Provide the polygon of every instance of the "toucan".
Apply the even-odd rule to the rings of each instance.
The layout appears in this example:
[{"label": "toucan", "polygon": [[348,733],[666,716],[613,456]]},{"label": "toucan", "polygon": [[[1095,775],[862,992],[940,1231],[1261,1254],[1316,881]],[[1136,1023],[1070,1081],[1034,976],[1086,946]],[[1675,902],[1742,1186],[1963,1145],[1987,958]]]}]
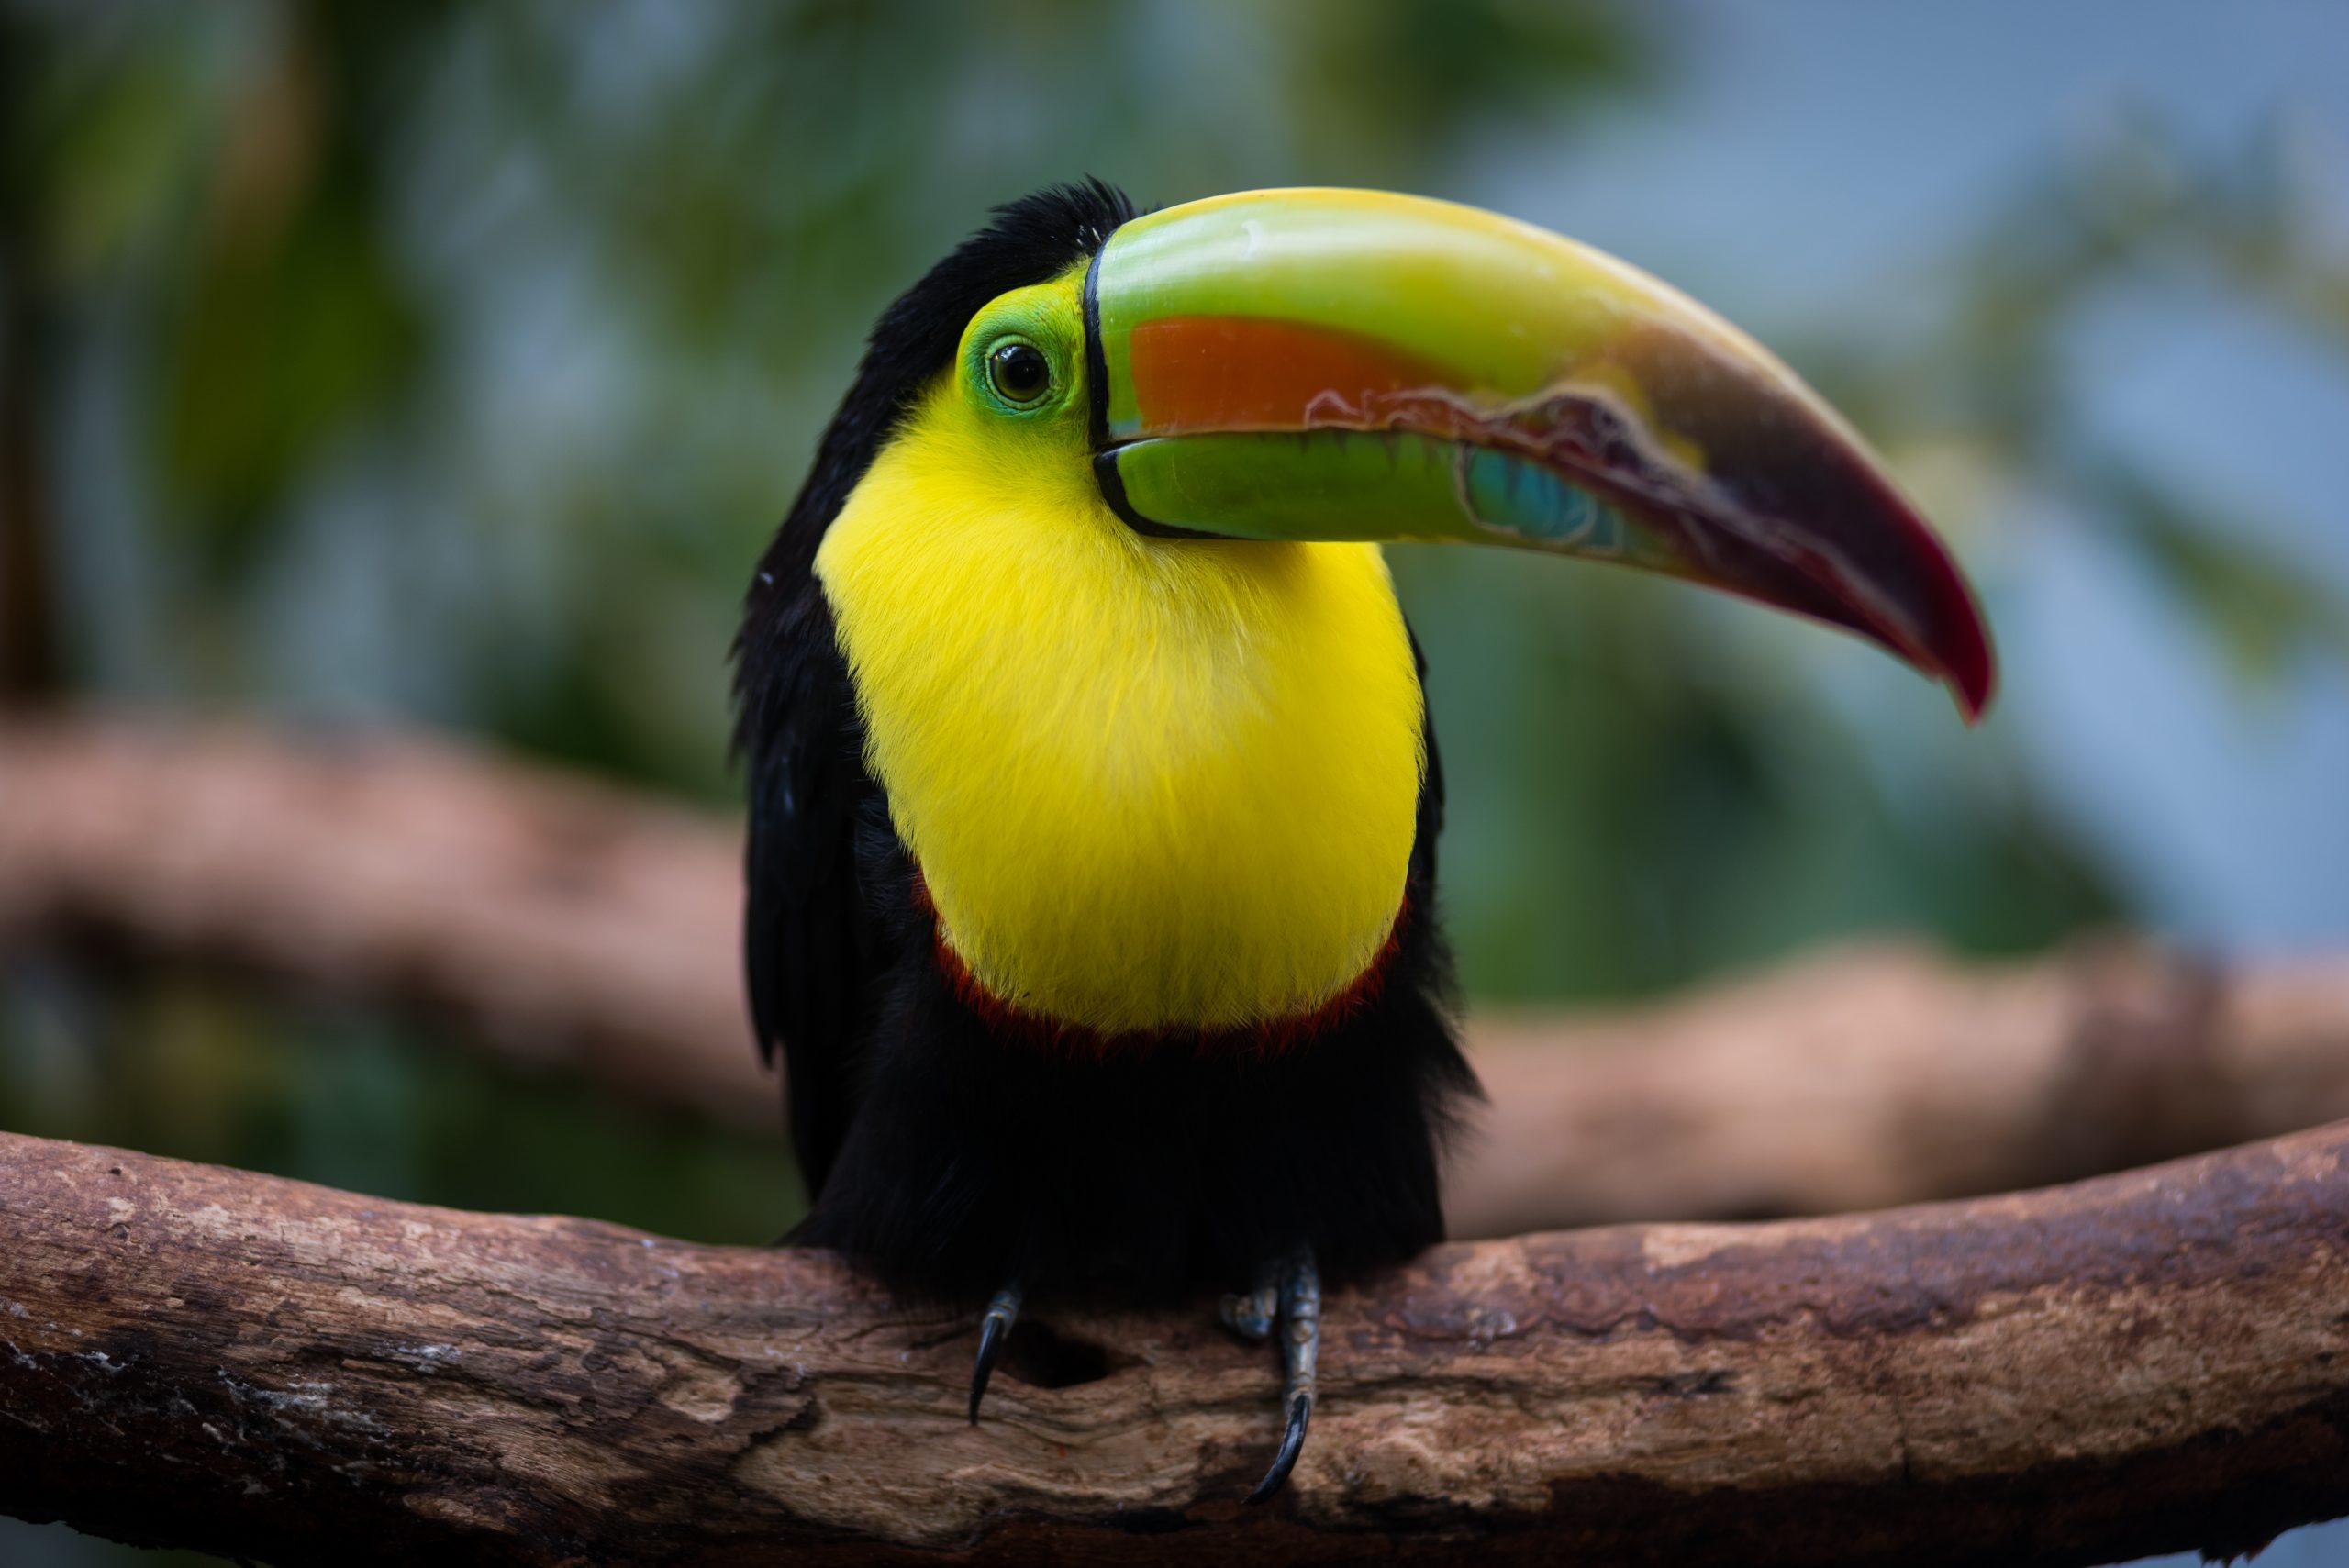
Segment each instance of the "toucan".
[{"label": "toucan", "polygon": [[1415,643],[1379,549],[1382,540],[1460,542],[1615,562],[1718,587],[1860,634],[1947,685],[1968,720],[1990,700],[1994,660],[1975,597],[1951,556],[1855,433],[1784,365],[1720,317],[1624,262],[1542,229],[1458,204],[1354,189],[1256,190],[1148,212],[1095,180],[1012,201],[886,308],[750,590],[736,651],[738,741],[749,779],[745,959],[758,1045],[785,1061],[789,1123],[812,1205],[793,1240],[846,1253],[899,1289],[980,1312],[970,1420],[1026,1299],[1165,1303],[1220,1291],[1227,1325],[1280,1346],[1284,1427],[1256,1500],[1286,1484],[1312,1415],[1323,1286],[1407,1258],[1442,1238],[1438,1161],[1476,1084],[1455,1042],[1453,991],[1435,892],[1444,788]]}]

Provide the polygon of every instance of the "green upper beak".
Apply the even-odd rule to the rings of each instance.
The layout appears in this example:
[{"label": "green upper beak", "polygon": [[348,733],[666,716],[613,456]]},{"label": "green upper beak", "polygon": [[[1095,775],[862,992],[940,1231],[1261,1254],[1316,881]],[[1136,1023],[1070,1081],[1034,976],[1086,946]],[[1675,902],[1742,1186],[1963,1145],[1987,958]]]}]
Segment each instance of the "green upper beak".
[{"label": "green upper beak", "polygon": [[1987,631],[1967,584],[1940,541],[1854,432],[1783,364],[1720,317],[1629,265],[1542,229],[1461,206],[1372,192],[1305,189],[1241,194],[1178,206],[1129,222],[1096,255],[1085,286],[1097,476],[1112,506],[1143,532],[1263,539],[1462,540],[1610,559],[1701,582],[1858,631],[1949,685],[1969,720],[1988,703],[1996,679]]}]

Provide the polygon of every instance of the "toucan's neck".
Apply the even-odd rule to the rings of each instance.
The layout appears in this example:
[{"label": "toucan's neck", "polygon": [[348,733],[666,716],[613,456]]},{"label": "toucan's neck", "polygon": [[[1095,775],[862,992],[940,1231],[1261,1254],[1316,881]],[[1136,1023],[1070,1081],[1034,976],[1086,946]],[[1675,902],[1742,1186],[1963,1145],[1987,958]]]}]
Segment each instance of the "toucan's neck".
[{"label": "toucan's neck", "polygon": [[946,423],[916,418],[876,461],[829,529],[816,562],[859,695],[871,766],[937,909],[941,937],[985,992],[1027,1013],[1108,1032],[1239,1028],[1312,1011],[1345,992],[1374,962],[1401,906],[1422,764],[1422,702],[1399,608],[1375,546],[1143,540],[1102,506],[1082,461],[1052,465],[1052,479],[1019,481]]}]

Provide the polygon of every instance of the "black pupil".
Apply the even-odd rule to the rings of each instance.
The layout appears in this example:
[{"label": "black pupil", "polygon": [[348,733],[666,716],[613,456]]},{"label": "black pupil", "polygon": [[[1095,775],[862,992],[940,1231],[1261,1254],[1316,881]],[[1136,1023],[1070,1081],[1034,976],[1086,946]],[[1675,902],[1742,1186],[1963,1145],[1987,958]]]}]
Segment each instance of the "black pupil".
[{"label": "black pupil", "polygon": [[1045,357],[1036,349],[1022,342],[1001,347],[992,355],[992,373],[996,388],[1006,396],[1015,401],[1025,402],[1041,396],[1049,385],[1050,371]]}]

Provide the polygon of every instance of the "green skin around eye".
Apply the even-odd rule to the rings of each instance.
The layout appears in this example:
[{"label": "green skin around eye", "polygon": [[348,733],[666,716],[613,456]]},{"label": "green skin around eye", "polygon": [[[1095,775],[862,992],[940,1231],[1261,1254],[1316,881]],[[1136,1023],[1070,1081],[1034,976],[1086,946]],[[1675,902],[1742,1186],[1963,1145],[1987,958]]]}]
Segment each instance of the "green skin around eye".
[{"label": "green skin around eye", "polygon": [[[962,379],[971,397],[981,407],[1008,416],[1026,417],[1065,411],[1079,390],[1084,338],[1081,295],[1084,269],[1078,268],[1052,282],[1015,290],[996,299],[977,316],[966,330],[960,359]],[[995,357],[1005,349],[1020,345],[1031,348],[1043,359],[1048,379],[1039,395],[1024,401],[1012,395],[996,383]]]}]

